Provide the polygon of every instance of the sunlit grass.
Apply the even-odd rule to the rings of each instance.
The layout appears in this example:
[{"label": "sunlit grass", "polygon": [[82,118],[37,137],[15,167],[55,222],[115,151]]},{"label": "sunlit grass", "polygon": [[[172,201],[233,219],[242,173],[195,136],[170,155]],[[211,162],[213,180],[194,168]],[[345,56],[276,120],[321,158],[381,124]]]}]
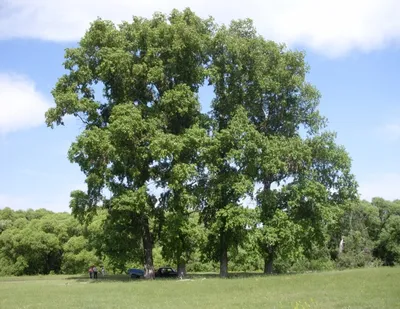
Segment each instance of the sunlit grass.
[{"label": "sunlit grass", "polygon": [[294,308],[298,309],[309,308],[400,308],[400,268],[375,268],[366,269],[292,275],[268,276],[251,276],[243,278],[221,279],[204,276],[196,276],[187,280],[157,280],[153,281],[135,280],[130,280],[125,276],[111,276],[97,281],[75,276],[46,276],[7,278],[0,278],[0,308],[56,308],[60,309],[67,308],[220,308]]}]

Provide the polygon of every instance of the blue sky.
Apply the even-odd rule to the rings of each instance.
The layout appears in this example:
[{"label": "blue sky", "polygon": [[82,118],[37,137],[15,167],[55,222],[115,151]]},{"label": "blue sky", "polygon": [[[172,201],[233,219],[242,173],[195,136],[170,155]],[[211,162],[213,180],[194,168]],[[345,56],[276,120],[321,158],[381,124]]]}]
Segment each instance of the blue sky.
[{"label": "blue sky", "polygon": [[[174,7],[180,9],[188,5],[202,16],[213,15],[218,22],[228,22],[232,19],[247,17],[253,18],[257,28],[266,38],[287,43],[290,48],[305,49],[311,70],[308,78],[322,93],[320,110],[329,120],[329,129],[338,132],[337,142],[345,146],[353,160],[353,171],[360,185],[359,190],[365,200],[377,195],[391,200],[400,198],[398,188],[400,181],[400,161],[395,157],[400,151],[400,108],[398,91],[400,83],[400,19],[396,15],[400,10],[400,5],[395,1],[370,1],[366,4],[361,1],[327,1],[323,4],[315,0],[300,1],[291,0],[278,4],[274,1],[249,1],[244,8],[241,1],[232,0],[229,7],[225,7],[221,1],[156,1],[138,4],[125,0],[107,1],[81,0],[78,10],[74,0],[68,1],[68,5],[59,1],[41,0],[31,1],[15,0],[0,7],[0,208],[8,206],[15,209],[38,208],[42,207],[56,211],[68,211],[69,194],[71,190],[84,188],[84,178],[78,166],[70,164],[67,158],[67,149],[81,129],[80,122],[70,117],[65,127],[47,128],[44,123],[44,111],[53,104],[50,92],[57,79],[63,72],[64,49],[75,45],[90,22],[98,16],[118,22],[134,14],[148,16],[156,10],[169,11]],[[201,101],[208,102],[212,94],[207,90],[202,93]]]}]

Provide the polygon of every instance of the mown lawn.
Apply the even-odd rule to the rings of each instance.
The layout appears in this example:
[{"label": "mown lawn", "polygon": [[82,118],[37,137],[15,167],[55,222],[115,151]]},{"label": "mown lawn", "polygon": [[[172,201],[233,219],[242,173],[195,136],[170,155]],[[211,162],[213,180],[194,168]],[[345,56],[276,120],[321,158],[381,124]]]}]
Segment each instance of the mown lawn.
[{"label": "mown lawn", "polygon": [[113,276],[96,281],[74,276],[56,276],[0,278],[0,309],[29,308],[151,308],[230,308],[322,308],[326,309],[335,308],[400,308],[400,268],[374,268],[368,269],[352,270],[318,273],[272,276],[253,276],[242,278],[221,279],[197,276],[190,280],[157,280],[153,281],[135,280],[126,280],[126,277]]}]

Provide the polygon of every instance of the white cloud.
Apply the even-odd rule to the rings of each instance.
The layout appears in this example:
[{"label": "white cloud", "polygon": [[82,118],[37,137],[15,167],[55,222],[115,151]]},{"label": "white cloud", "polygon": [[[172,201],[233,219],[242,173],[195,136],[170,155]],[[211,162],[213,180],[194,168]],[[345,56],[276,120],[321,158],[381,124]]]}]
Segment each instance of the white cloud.
[{"label": "white cloud", "polygon": [[370,201],[374,197],[381,197],[387,200],[393,200],[400,199],[400,173],[388,173],[382,174],[371,175],[368,180],[360,181],[359,186],[359,191],[361,195],[361,198]]},{"label": "white cloud", "polygon": [[0,106],[1,110],[0,115],[0,135],[3,135],[7,133],[29,128],[40,125],[44,123],[44,113],[49,108],[49,104],[45,98],[36,90],[33,82],[27,78],[20,75],[0,73]]},{"label": "white cloud", "polygon": [[400,0],[288,0],[284,1],[268,0],[249,0],[245,2],[237,0],[232,0],[228,2],[220,0],[155,0],[143,1],[121,0],[72,0],[66,1],[44,0],[14,0],[6,2],[0,10],[0,38],[32,38],[56,41],[77,41],[87,28],[90,22],[99,16],[104,19],[110,19],[116,22],[123,20],[130,20],[132,15],[150,17],[154,11],[170,12],[172,8],[182,9],[188,6],[201,16],[205,17],[211,15],[219,22],[228,23],[231,19],[245,18],[249,17],[253,19],[258,29],[265,37],[292,45],[297,43],[329,56],[335,56],[342,55],[352,50],[368,51],[378,49],[400,41]]}]

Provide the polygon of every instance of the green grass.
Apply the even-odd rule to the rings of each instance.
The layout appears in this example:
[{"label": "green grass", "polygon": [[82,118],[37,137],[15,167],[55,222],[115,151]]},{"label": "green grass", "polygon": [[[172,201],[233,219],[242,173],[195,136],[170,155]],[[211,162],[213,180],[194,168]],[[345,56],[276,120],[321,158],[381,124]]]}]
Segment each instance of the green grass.
[{"label": "green grass", "polygon": [[147,308],[216,308],[220,309],[249,308],[321,308],[325,309],[336,308],[400,308],[400,268],[374,268],[365,269],[291,275],[269,276],[250,276],[243,278],[221,279],[208,277],[196,276],[189,280],[157,280],[153,281],[135,280],[127,280],[125,276],[113,276],[95,281],[80,277],[56,276],[0,278],[0,309],[27,308]]}]

